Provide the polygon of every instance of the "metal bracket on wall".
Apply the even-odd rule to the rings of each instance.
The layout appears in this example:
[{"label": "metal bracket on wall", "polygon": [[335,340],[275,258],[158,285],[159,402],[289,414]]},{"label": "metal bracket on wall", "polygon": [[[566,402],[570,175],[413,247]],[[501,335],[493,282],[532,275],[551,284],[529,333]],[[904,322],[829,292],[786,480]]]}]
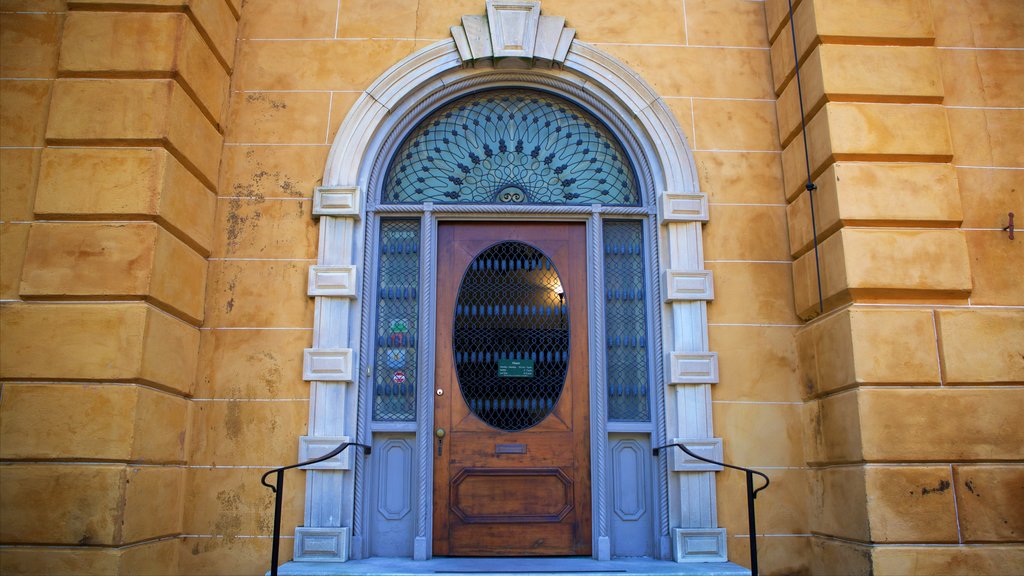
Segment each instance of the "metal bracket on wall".
[{"label": "metal bracket on wall", "polygon": [[1009,222],[1007,226],[1002,228],[1003,231],[1008,231],[1008,236],[1010,240],[1014,240],[1015,236],[1014,235],[1014,213],[1009,211],[1008,216]]}]

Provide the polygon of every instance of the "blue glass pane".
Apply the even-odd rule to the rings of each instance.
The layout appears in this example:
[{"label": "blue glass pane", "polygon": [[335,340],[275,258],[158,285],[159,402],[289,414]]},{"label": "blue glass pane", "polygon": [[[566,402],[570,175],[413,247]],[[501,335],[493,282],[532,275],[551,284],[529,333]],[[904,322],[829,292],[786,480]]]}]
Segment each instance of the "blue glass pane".
[{"label": "blue glass pane", "polygon": [[611,132],[588,112],[567,100],[545,93],[523,90],[478,93],[446,105],[424,120],[404,141],[386,175],[382,197],[383,203],[496,203],[640,205],[639,190],[634,173],[624,151]]},{"label": "blue glass pane", "polygon": [[604,223],[605,311],[607,375],[609,419],[623,421],[650,421],[647,338],[645,306],[644,258],[642,224],[637,220]]},{"label": "blue glass pane", "polygon": [[377,421],[415,421],[415,397],[417,380],[418,318],[419,252],[419,220],[386,220],[381,223],[379,249],[379,271],[377,291],[377,317],[375,330],[374,395],[373,419]]}]

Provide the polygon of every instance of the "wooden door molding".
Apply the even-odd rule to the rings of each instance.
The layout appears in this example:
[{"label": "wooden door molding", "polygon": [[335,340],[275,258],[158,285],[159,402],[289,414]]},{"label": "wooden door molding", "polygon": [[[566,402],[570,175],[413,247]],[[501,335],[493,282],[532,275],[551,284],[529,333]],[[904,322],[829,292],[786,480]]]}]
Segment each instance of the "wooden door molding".
[{"label": "wooden door molding", "polygon": [[[435,386],[441,393],[435,396],[434,427],[444,430],[440,455],[434,438],[433,554],[438,555],[591,555],[590,447],[587,261],[586,226],[582,223],[497,223],[469,222],[438,224],[438,272],[435,341]],[[492,427],[476,416],[463,399],[452,352],[453,318],[458,291],[468,265],[485,249],[502,241],[519,241],[537,248],[551,260],[560,276],[569,317],[569,358],[564,387],[551,412],[539,423],[523,430],[505,431]]]}]

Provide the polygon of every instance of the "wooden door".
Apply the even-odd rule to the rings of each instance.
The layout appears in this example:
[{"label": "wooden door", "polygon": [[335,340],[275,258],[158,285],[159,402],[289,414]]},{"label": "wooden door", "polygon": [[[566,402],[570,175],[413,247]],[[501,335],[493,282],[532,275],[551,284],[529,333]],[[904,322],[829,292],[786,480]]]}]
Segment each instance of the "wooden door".
[{"label": "wooden door", "polygon": [[[433,553],[438,556],[482,556],[591,555],[591,531],[587,319],[586,231],[583,223],[441,223],[438,232],[438,283],[436,320],[435,427],[444,431],[443,438],[434,437],[434,508]],[[466,330],[466,318],[456,319],[456,315],[520,315],[519,330],[530,330],[530,317],[550,326],[555,314],[565,313],[566,364],[558,364],[560,350],[529,351],[525,342],[517,352],[455,350],[453,342],[466,349],[466,339],[457,332]],[[494,294],[495,304],[466,305],[458,294],[468,271],[494,266],[496,283],[507,276],[511,294],[516,277],[531,278],[547,265],[556,270],[562,293],[555,305],[523,306],[501,300],[504,291],[500,285],[482,295]],[[525,391],[541,385],[530,379],[558,380],[543,370],[557,366],[564,371],[564,383],[556,396],[530,397]],[[483,258],[484,252],[508,246],[527,252],[534,248],[548,260],[522,257],[522,251],[509,258]],[[530,420],[500,420],[497,406],[519,415],[529,408]],[[495,397],[480,398],[480,390],[489,388],[514,398]]]}]

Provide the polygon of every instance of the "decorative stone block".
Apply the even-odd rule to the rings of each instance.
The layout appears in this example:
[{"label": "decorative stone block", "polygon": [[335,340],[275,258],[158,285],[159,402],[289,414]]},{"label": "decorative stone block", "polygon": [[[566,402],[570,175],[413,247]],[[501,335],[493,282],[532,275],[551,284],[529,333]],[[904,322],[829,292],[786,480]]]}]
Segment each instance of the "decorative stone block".
[{"label": "decorative stone block", "polygon": [[[328,453],[344,442],[351,442],[352,438],[345,436],[318,437],[314,436],[301,436],[299,440],[299,452],[298,461],[302,462],[320,457]],[[355,447],[349,447],[338,455],[326,461],[302,467],[303,470],[352,470],[352,453],[359,449]]]},{"label": "decorative stone block", "polygon": [[725,529],[695,529],[677,528],[673,530],[674,550],[674,557],[676,562],[727,562],[727,556],[726,533]]},{"label": "decorative stone block", "polygon": [[311,348],[304,350],[303,365],[303,379],[307,381],[317,380],[322,381],[353,381],[353,368],[354,362],[352,349],[345,348],[321,349]]},{"label": "decorative stone block", "polygon": [[488,21],[494,58],[506,57],[532,58],[534,52],[540,15],[540,2],[510,1],[492,1],[486,2]]},{"label": "decorative stone block", "polygon": [[706,222],[709,217],[708,200],[705,194],[691,194],[668,192],[664,192],[658,201],[659,219],[660,223],[697,221]]},{"label": "decorative stone block", "polygon": [[[702,457],[721,462],[723,458],[722,438],[672,438],[671,443],[683,443],[689,450]],[[678,472],[721,471],[724,467],[711,464],[692,457],[678,448],[672,447],[664,450],[671,450],[671,470]]]},{"label": "decorative stone block", "polygon": [[319,216],[329,215],[334,216],[346,216],[359,217],[361,190],[357,185],[348,187],[317,187],[314,192],[313,201],[313,216]]},{"label": "decorative stone block", "polygon": [[704,270],[685,271],[681,270],[666,270],[663,277],[663,293],[666,301],[704,300],[709,301],[714,299],[712,271]]},{"label": "decorative stone block", "polygon": [[346,527],[318,528],[299,527],[295,531],[295,539],[294,560],[302,562],[345,562],[349,559],[350,528]]},{"label": "decorative stone block", "polygon": [[712,384],[718,382],[718,357],[716,352],[672,352],[669,359],[670,367],[670,384],[694,384],[705,383]]},{"label": "decorative stone block", "polygon": [[326,296],[355,297],[356,291],[356,265],[311,265],[309,271],[308,296]]}]

